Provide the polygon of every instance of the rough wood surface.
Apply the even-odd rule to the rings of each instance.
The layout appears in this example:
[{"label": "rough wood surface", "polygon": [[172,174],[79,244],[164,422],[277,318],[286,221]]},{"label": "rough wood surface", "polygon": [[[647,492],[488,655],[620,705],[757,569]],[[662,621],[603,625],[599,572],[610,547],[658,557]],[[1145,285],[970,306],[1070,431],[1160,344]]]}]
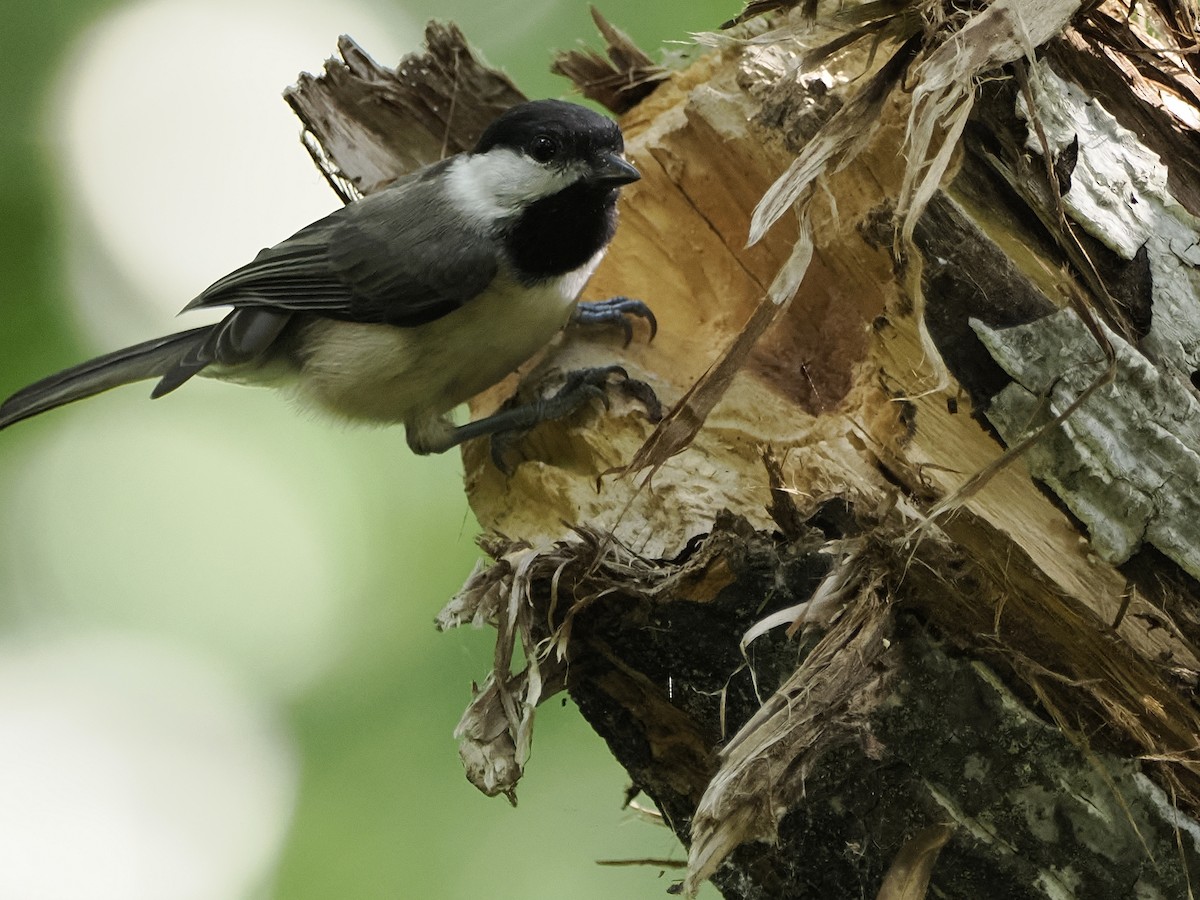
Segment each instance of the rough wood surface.
[{"label": "rough wood surface", "polygon": [[[547,355],[474,402],[477,416],[519,391],[542,391],[557,370],[617,362],[655,387],[674,412],[656,432],[634,404],[621,401],[530,432],[513,475],[497,472],[481,445],[464,448],[468,492],[496,564],[476,575],[440,618],[443,627],[486,619],[499,630],[495,666],[460,727],[470,777],[486,792],[513,794],[528,758],[537,704],[564,687],[692,853],[684,892],[709,876],[728,897],[1184,897],[1195,880],[1200,800],[1200,665],[1194,498],[1197,319],[1197,169],[1170,156],[1193,144],[1199,104],[1185,42],[1192,16],[1166,1],[1139,8],[1185,48],[1155,69],[1144,31],[1097,5],[996,3],[963,8],[928,3],[797,9],[778,32],[756,24],[669,78],[622,118],[629,154],[645,177],[623,193],[620,233],[585,296],[634,295],[651,302],[661,325],[655,342],[569,331]],[[387,97],[408,77],[354,62],[298,87],[295,102],[334,168],[366,191],[408,164],[390,161],[395,109],[372,121],[363,90]],[[460,82],[444,78],[452,41],[433,68],[437,111],[470,102]],[[420,160],[461,123],[438,118],[395,159]],[[481,116],[511,88],[473,69]],[[642,472],[612,472],[639,457],[653,463]]]}]

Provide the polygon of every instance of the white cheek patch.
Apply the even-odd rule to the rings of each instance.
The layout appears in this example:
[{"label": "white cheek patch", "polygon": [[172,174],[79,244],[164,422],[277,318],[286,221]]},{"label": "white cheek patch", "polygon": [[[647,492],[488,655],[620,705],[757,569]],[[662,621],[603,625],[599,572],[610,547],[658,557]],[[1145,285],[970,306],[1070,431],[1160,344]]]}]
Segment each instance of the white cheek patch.
[{"label": "white cheek patch", "polygon": [[447,192],[456,209],[467,218],[486,224],[514,215],[532,202],[559,192],[579,179],[581,174],[575,166],[564,169],[543,166],[523,155],[508,149],[495,148],[483,154],[462,156],[448,168],[446,174]]}]

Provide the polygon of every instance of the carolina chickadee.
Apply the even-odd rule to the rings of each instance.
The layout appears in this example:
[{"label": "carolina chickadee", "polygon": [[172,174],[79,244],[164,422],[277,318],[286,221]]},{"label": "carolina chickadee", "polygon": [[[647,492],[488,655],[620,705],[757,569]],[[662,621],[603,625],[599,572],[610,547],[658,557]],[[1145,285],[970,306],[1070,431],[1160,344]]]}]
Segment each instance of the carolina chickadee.
[{"label": "carolina chickadee", "polygon": [[[408,444],[418,455],[444,451],[470,438],[521,428],[576,407],[584,397],[511,410],[456,428],[447,416],[452,409],[503,378],[540,349],[571,319],[621,324],[629,335],[628,314],[655,320],[646,305],[623,298],[577,306],[577,296],[600,261],[615,230],[618,189],[641,176],[623,157],[623,138],[615,122],[582,107],[558,100],[524,102],[502,114],[486,129],[474,149],[420,169],[379,192],[352,203],[305,228],[207,288],[184,308],[234,307],[219,323],[163,337],[96,358],[31,385],[0,404],[0,427],[132,381],[158,378],[152,397],[164,396],[198,373],[228,381],[284,387],[308,403],[347,420],[405,424]],[[567,385],[594,394],[599,381],[585,377]]]}]

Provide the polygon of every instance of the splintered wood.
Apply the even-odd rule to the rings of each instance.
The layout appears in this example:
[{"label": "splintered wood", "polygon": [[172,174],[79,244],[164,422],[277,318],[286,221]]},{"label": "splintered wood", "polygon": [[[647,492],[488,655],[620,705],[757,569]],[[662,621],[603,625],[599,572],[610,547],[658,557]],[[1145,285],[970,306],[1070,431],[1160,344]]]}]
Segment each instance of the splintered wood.
[{"label": "splintered wood", "polygon": [[[496,564],[475,574],[439,620],[443,627],[486,620],[499,631],[495,666],[459,726],[470,777],[486,792],[513,796],[529,755],[536,705],[564,687],[692,853],[683,892],[709,877],[730,897],[857,895],[1011,897],[1181,896],[1200,859],[1186,832],[1200,804],[1200,717],[1192,693],[1200,677],[1200,549],[1194,493],[1200,458],[1194,380],[1200,368],[1198,169],[1156,156],[1180,148],[1179,123],[1200,121],[1195,75],[1181,67],[1150,81],[1147,32],[1094,4],[995,2],[963,7],[937,3],[823,7],[815,2],[750,4],[779,11],[776,32],[752,24],[666,79],[604,20],[610,54],[576,54],[565,68],[620,109],[628,154],[644,177],[622,192],[620,231],[584,297],[637,296],[655,310],[658,338],[569,329],[551,349],[472,403],[477,417],[520,395],[544,396],[569,369],[617,363],[653,387],[671,411],[657,426],[628,398],[535,428],[518,443],[515,472],[498,472],[481,442],[464,448],[467,491]],[[289,96],[320,145],[324,171],[367,192],[435,153],[464,147],[492,112],[520,96],[507,80],[479,65],[453,29],[430,30],[430,54],[382,68],[347,41],[324,77],[303,81]],[[1172,3],[1142,10],[1182,42],[1188,31]],[[392,146],[399,120],[419,123],[408,146]],[[1104,841],[1093,840],[1089,815],[1105,819]],[[1130,877],[1113,879],[1114,856],[1125,858]]]}]

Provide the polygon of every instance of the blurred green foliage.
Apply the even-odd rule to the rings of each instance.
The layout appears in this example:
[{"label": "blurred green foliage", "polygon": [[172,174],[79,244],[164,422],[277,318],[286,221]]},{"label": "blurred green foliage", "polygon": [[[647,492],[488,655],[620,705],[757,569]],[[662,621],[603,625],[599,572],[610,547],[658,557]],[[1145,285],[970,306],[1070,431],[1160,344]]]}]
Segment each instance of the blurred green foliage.
[{"label": "blurred green foliage", "polygon": [[[260,896],[302,900],[325,898],[477,897],[548,898],[661,897],[675,874],[645,867],[601,868],[592,863],[599,858],[684,856],[669,831],[640,823],[619,809],[626,778],[571,706],[552,704],[539,714],[534,755],[515,810],[501,799],[485,799],[465,782],[451,735],[475,679],[483,679],[492,656],[488,632],[435,633],[431,618],[466,578],[476,558],[473,523],[463,499],[457,457],[413,460],[398,433],[347,433],[344,463],[365,471],[360,508],[370,570],[355,588],[369,614],[361,617],[336,665],[285,710],[301,755],[302,777],[292,828],[279,870]],[[0,366],[0,395],[81,358],[87,352],[73,323],[61,258],[63,218],[57,196],[58,177],[43,145],[51,88],[71,45],[90,23],[121,4],[106,0],[8,0],[0,30]],[[435,17],[455,20],[492,63],[501,66],[531,96],[567,95],[566,85],[547,71],[553,49],[598,42],[585,4],[563,0],[501,4],[479,0],[409,0],[403,6],[375,3],[380,20]],[[688,32],[714,28],[740,8],[737,0],[693,0],[683,3],[607,0],[601,11],[653,55],[665,41],[687,41]],[[0,467],[11,466],[28,445],[15,429],[0,440]],[[389,554],[389,541],[416,530],[426,544]],[[293,471],[318,462],[299,445],[289,463]],[[297,59],[295,69],[315,69],[321,60]],[[370,52],[372,35],[353,35]]]}]

